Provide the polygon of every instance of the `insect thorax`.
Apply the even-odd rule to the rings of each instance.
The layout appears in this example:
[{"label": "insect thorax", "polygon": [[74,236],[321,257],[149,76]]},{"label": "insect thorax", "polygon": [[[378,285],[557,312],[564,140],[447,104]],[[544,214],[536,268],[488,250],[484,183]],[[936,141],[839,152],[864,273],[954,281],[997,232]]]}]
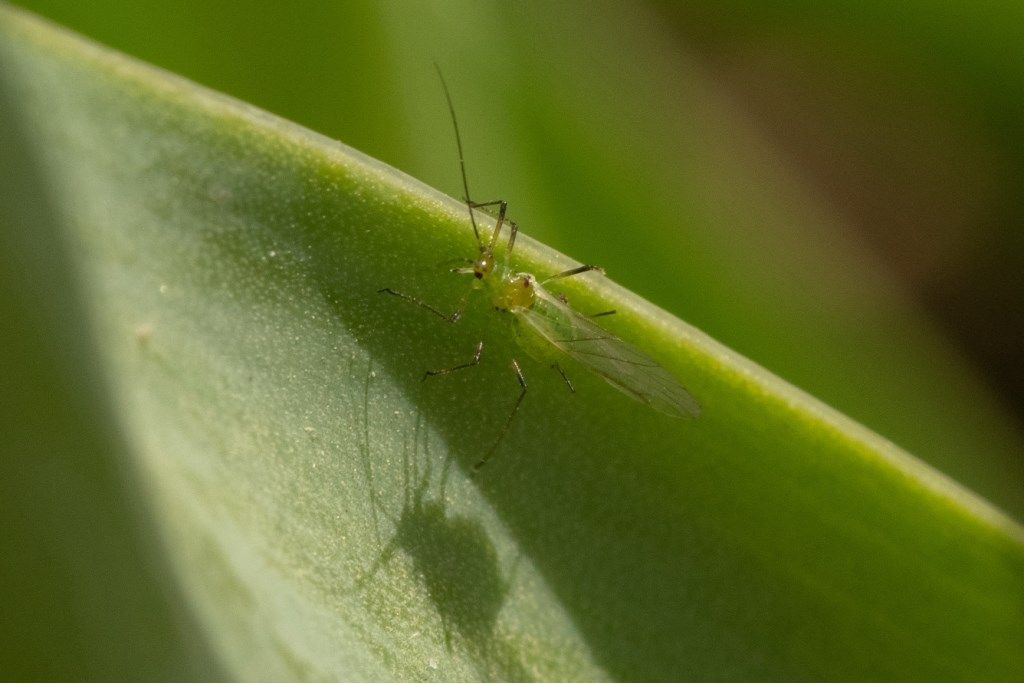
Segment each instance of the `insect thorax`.
[{"label": "insect thorax", "polygon": [[490,251],[484,251],[473,263],[472,271],[474,276],[479,280],[483,279],[494,270],[494,259]]},{"label": "insect thorax", "polygon": [[503,278],[497,283],[493,292],[493,303],[496,308],[513,312],[520,309],[527,309],[532,307],[536,298],[533,275],[526,273],[516,273]]}]

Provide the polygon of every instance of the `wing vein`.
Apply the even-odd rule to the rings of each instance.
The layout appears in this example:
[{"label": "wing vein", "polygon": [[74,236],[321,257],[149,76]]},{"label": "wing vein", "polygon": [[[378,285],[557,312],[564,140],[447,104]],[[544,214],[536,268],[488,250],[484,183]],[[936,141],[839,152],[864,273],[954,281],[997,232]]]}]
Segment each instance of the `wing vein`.
[{"label": "wing vein", "polygon": [[537,285],[534,305],[519,312],[520,317],[538,334],[562,352],[575,359],[627,395],[660,411],[677,416],[697,416],[700,412],[699,404],[674,376],[654,361],[627,343],[604,330],[571,308],[568,304]]}]

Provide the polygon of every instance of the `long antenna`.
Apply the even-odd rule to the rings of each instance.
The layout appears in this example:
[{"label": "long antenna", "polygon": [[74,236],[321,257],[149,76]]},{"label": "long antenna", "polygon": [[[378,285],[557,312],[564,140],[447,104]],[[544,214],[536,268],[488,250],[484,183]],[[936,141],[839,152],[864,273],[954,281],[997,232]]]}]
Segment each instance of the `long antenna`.
[{"label": "long antenna", "polygon": [[467,207],[477,242],[480,246],[480,237],[472,206],[468,184],[462,143],[456,116],[449,90],[439,65],[435,61],[434,65],[440,78],[449,109],[454,129],[458,149],[461,174]]}]

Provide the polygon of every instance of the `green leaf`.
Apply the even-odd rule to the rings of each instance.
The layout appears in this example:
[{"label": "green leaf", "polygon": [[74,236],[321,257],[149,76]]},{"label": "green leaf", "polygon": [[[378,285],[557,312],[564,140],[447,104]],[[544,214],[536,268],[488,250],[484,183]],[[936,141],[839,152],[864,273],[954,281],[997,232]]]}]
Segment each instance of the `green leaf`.
[{"label": "green leaf", "polygon": [[[455,326],[377,290],[389,287],[453,308],[467,285],[447,271],[449,258],[474,255],[475,244],[461,205],[378,162],[294,125],[91,45],[18,11],[0,6],[2,101],[22,135],[27,154],[0,159],[5,196],[16,200],[14,180],[35,178],[47,211],[4,214],[11,241],[29,244],[42,226],[51,226],[70,263],[55,265],[77,308],[69,323],[53,315],[44,322],[75,350],[67,371],[88,384],[98,363],[104,412],[94,416],[100,435],[119,430],[124,448],[108,450],[106,468],[124,471],[146,519],[120,523],[159,530],[162,566],[171,570],[212,651],[231,677],[261,679],[725,679],[997,679],[1023,677],[1024,531],[990,504],[881,438],[609,280],[567,281],[564,290],[580,311],[618,310],[604,325],[651,355],[686,383],[705,409],[699,420],[681,421],[648,410],[579,368],[571,368],[575,395],[546,367],[523,358],[530,392],[493,461],[474,477],[470,467],[495,438],[518,393],[508,360],[523,355],[500,316],[480,302]],[[523,236],[516,245],[516,267],[544,275],[577,263]],[[466,361],[483,338],[485,362],[471,370],[421,383],[422,371]],[[93,608],[79,623],[118,619],[113,606]],[[43,285],[37,296],[48,307],[66,294]],[[68,548],[68,564],[89,562]]]},{"label": "green leaf", "polygon": [[[848,189],[841,165],[826,176],[786,164],[789,155],[767,141],[766,121],[752,121],[746,103],[722,96],[722,74],[692,55],[701,51],[649,7],[586,3],[514,5],[491,0],[414,3],[380,0],[305,4],[301,13],[279,2],[251,2],[244,22],[230,3],[93,0],[24,0],[25,4],[123,50],[348,143],[455,196],[462,195],[447,114],[431,63],[439,62],[450,80],[462,123],[474,196],[510,200],[512,215],[534,237],[578,258],[605,266],[616,280],[925,460],[1021,520],[1024,515],[1024,431],[978,369],[986,364],[961,344],[971,328],[957,324],[957,340],[934,319],[934,293],[896,277],[882,257],[865,246],[846,209],[821,193],[830,177],[840,195],[857,192],[858,166]],[[718,39],[756,61],[759,50],[788,45],[821,70],[821,84],[794,74],[816,107],[833,107],[824,127],[855,155],[874,150],[882,193],[868,192],[871,205],[886,205],[905,222],[922,215],[913,253],[927,257],[948,249],[974,263],[965,273],[960,257],[946,263],[940,283],[967,307],[963,321],[992,319],[989,336],[973,338],[987,348],[1013,331],[1014,261],[1021,230],[1003,206],[1022,182],[992,150],[965,159],[939,151],[983,136],[962,114],[976,109],[974,88],[996,86],[1012,105],[1013,64],[976,59],[986,30],[962,32],[963,22],[1016,31],[1012,8],[999,15],[984,8],[935,8],[907,17],[875,13],[869,3],[816,13],[789,6],[766,14],[736,1],[731,12],[702,15],[698,3],[688,3],[679,21],[694,31],[721,23]],[[928,217],[939,213],[962,215],[964,193],[982,200],[959,245]],[[947,65],[922,74],[912,69],[926,51],[940,63],[978,64],[972,87],[956,95]],[[915,39],[933,33],[938,11],[961,47]],[[908,126],[939,147],[907,158]],[[1015,126],[1002,124],[990,147],[1011,151]],[[992,212],[1006,217],[1006,236],[987,239]],[[968,125],[948,132],[953,144],[933,137],[935,121]],[[926,119],[900,119],[909,97]],[[854,46],[847,26],[859,14],[863,33]],[[861,142],[842,138],[849,125],[873,138]],[[879,71],[843,71],[853,57]],[[936,156],[946,160],[946,180],[934,177]],[[1015,54],[1017,43],[1008,33],[1000,53]],[[779,19],[793,21],[797,33],[777,31]],[[801,31],[829,50],[808,50]],[[783,116],[787,132],[801,125]],[[1000,262],[974,257],[1004,254]]]}]

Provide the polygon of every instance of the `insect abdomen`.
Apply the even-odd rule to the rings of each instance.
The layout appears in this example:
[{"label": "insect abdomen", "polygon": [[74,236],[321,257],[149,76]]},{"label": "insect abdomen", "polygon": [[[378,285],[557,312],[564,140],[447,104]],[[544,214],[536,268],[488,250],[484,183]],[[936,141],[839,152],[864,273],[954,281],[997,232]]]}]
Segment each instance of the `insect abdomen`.
[{"label": "insect abdomen", "polygon": [[513,312],[533,307],[536,298],[533,275],[520,273],[502,280],[494,296],[494,304],[496,308]]}]

